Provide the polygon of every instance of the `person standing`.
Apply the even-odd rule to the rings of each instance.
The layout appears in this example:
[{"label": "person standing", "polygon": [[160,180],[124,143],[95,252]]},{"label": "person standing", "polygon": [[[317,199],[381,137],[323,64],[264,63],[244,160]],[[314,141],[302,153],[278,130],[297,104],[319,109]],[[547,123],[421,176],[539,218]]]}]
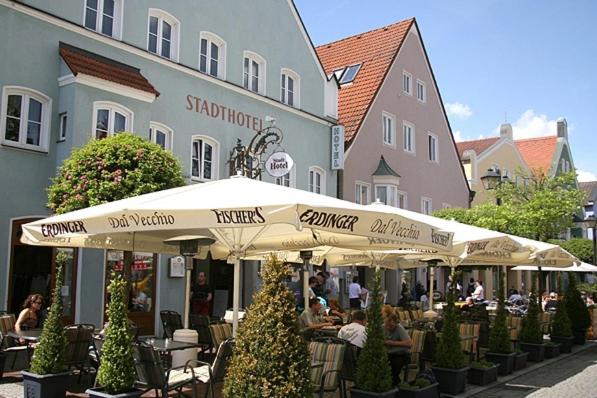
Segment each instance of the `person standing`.
[{"label": "person standing", "polygon": [[194,284],[192,288],[191,307],[191,312],[197,314],[202,315],[209,316],[210,310],[210,304],[212,300],[212,293],[210,288],[207,282],[205,272],[199,271],[197,278],[197,283]]},{"label": "person standing", "polygon": [[389,314],[384,321],[384,326],[385,344],[390,362],[393,384],[397,387],[400,383],[400,375],[402,368],[410,362],[410,347],[413,345],[407,331],[399,324],[396,314]]},{"label": "person standing", "polygon": [[325,272],[324,274],[325,280],[325,289],[328,293],[327,297],[328,301],[331,300],[338,300],[338,287],[336,283],[329,272]]},{"label": "person standing", "polygon": [[484,294],[484,290],[483,285],[481,280],[478,280],[475,285],[476,285],[475,290],[472,294],[472,298],[476,301],[481,301],[485,300]]},{"label": "person standing", "polygon": [[475,282],[474,278],[470,278],[467,288],[466,293],[467,297],[471,296],[471,298],[475,290]]},{"label": "person standing", "polygon": [[359,310],[361,307],[361,296],[362,292],[361,287],[359,283],[359,277],[354,275],[352,282],[349,286],[349,300],[350,308]]}]

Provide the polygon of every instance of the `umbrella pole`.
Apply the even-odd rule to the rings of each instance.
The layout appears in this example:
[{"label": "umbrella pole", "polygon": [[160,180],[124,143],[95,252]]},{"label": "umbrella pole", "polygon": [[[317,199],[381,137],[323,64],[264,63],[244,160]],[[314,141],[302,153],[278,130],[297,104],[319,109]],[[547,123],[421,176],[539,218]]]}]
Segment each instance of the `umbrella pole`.
[{"label": "umbrella pole", "polygon": [[303,288],[304,304],[304,308],[305,310],[309,308],[309,298],[310,300],[309,293],[309,280],[308,282],[309,276],[309,270],[307,265],[305,265],[303,271]]},{"label": "umbrella pole", "polygon": [[240,298],[240,259],[239,255],[235,252],[234,259],[234,264],[233,301],[233,337],[236,337],[238,327],[239,319],[238,321]]},{"label": "umbrella pole", "polygon": [[189,328],[189,318],[190,302],[191,280],[191,274],[193,266],[193,261],[191,256],[184,256],[185,260],[185,270],[186,268],[185,277],[185,293],[184,316],[184,328],[187,329]]},{"label": "umbrella pole", "polygon": [[434,284],[435,268],[434,266],[429,266],[429,270],[430,286],[428,299],[429,305],[429,310],[424,312],[424,317],[430,318],[434,318],[438,315],[433,309],[433,299],[434,287],[433,289]]}]

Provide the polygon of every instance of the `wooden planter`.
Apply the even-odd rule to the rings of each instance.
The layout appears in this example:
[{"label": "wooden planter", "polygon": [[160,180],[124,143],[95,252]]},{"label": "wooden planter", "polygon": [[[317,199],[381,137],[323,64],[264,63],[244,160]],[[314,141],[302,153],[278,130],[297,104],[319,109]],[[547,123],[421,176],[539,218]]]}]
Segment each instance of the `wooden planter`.
[{"label": "wooden planter", "polygon": [[499,375],[507,375],[512,373],[514,369],[514,360],[516,353],[507,353],[509,354],[501,353],[497,353],[487,352],[485,355],[485,360],[499,365],[499,369],[498,371]]},{"label": "wooden planter", "polygon": [[468,383],[481,386],[489,384],[497,380],[498,370],[502,365],[497,364],[492,367],[486,368],[479,368],[471,367],[468,371]]},{"label": "wooden planter", "polygon": [[574,341],[574,337],[570,336],[571,337],[568,337],[550,336],[550,340],[555,343],[560,344],[560,353],[570,353],[571,351],[572,345]]},{"label": "wooden planter", "polygon": [[437,382],[426,387],[417,389],[399,389],[398,394],[397,392],[396,398],[437,398],[439,395],[439,385]]},{"label": "wooden planter", "polygon": [[85,393],[89,395],[90,398],[135,398],[139,397],[143,394],[143,390],[135,389],[128,392],[120,393],[114,395],[104,392],[103,388],[93,388],[85,390]]},{"label": "wooden planter", "polygon": [[521,353],[516,353],[514,359],[514,370],[516,371],[524,369],[527,366],[528,354],[527,352],[523,352]]},{"label": "wooden planter", "polygon": [[466,384],[468,367],[457,369],[451,369],[435,367],[432,367],[433,372],[439,385],[440,392],[452,395],[456,395],[464,391]]},{"label": "wooden planter", "polygon": [[26,371],[22,371],[23,380],[24,396],[26,398],[64,398],[66,395],[66,390],[70,373],[71,372],[66,372],[55,374],[40,375]]},{"label": "wooden planter", "polygon": [[351,390],[351,397],[354,398],[394,398],[398,392],[398,388],[393,389],[385,392],[378,393],[361,390],[353,387]]},{"label": "wooden planter", "polygon": [[560,353],[560,346],[561,345],[552,343],[553,344],[546,344],[545,347],[545,357],[546,359],[558,357]]},{"label": "wooden planter", "polygon": [[520,348],[521,350],[528,353],[528,360],[534,362],[540,362],[544,360],[545,344],[540,344],[526,343],[520,342]]}]

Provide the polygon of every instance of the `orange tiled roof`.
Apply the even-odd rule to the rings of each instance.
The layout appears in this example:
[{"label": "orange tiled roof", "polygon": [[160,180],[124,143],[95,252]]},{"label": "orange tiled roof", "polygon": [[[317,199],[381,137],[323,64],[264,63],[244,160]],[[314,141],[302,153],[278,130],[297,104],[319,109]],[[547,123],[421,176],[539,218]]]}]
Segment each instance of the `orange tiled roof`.
[{"label": "orange tiled roof", "polygon": [[363,63],[353,83],[342,86],[339,90],[338,99],[339,122],[345,126],[345,142],[348,147],[356,135],[364,117],[381,85],[393,60],[401,46],[408,31],[415,20],[413,18],[323,45],[316,48],[318,55],[327,74],[331,74],[335,70],[356,64]]},{"label": "orange tiled roof", "polygon": [[515,140],[515,143],[518,149],[528,166],[535,175],[540,174],[548,175],[556,149],[557,143],[557,136],[546,136],[544,137],[540,137],[527,139]]},{"label": "orange tiled roof", "polygon": [[459,155],[462,160],[464,152],[468,150],[473,150],[476,154],[478,156],[490,147],[500,139],[500,137],[492,137],[488,138],[458,142],[456,143],[458,150]]},{"label": "orange tiled roof", "polygon": [[139,69],[84,50],[64,43],[60,43],[59,52],[61,56],[70,69],[75,76],[80,73],[92,76],[136,89],[154,94],[159,97],[159,93],[140,72]]}]

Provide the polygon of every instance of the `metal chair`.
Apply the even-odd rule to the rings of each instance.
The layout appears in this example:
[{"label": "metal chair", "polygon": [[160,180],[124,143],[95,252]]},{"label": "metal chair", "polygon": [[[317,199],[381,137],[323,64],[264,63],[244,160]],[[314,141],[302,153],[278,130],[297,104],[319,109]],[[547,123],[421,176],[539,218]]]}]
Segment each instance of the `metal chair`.
[{"label": "metal chair", "polygon": [[[234,342],[235,342],[233,338],[229,338],[222,342],[219,346],[213,365],[199,360],[188,360],[184,372],[190,372],[195,382],[201,383],[206,385],[205,398],[209,394],[214,398],[215,394],[214,389],[214,384],[223,382],[226,374],[227,367],[233,354]],[[196,366],[191,366],[192,363]]]},{"label": "metal chair", "polygon": [[[29,344],[23,345],[18,343],[15,339],[8,335],[8,332],[15,330],[16,319],[14,314],[0,315],[0,349],[2,353],[6,355],[11,354],[15,354],[11,366],[11,370],[15,366],[18,354],[22,352],[26,354],[28,359],[30,359],[32,350],[30,348]],[[0,379],[3,375],[3,369],[0,369]]]},{"label": "metal chair", "polygon": [[175,311],[168,310],[160,311],[160,317],[162,324],[164,332],[164,338],[168,338],[172,339],[175,331],[183,328],[182,319],[180,314]]},{"label": "metal chair", "polygon": [[213,324],[209,325],[212,342],[212,347],[219,347],[221,343],[228,339],[228,338],[232,337],[232,325],[225,323],[219,324]]},{"label": "metal chair", "polygon": [[414,374],[415,379],[421,368],[421,363],[420,358],[423,351],[426,333],[424,330],[412,329],[409,332],[412,343],[410,348],[411,356],[411,360],[409,364],[404,368],[404,381],[408,382],[414,378],[409,376]]},{"label": "metal chair", "polygon": [[196,330],[198,334],[198,344],[201,346],[199,351],[203,354],[212,353],[213,346],[213,342],[210,329],[210,319],[208,316],[196,314],[190,314],[190,328]]},{"label": "metal chair", "polygon": [[93,347],[93,334],[96,326],[89,324],[75,324],[64,327],[68,348],[65,352],[64,360],[65,364],[69,369],[72,368],[79,370],[79,381],[83,372],[89,373],[89,369],[85,365],[91,365],[89,354],[90,347]]},{"label": "metal chair", "polygon": [[341,382],[342,378],[342,366],[344,359],[346,345],[343,343],[333,343],[314,341],[309,343],[309,350],[311,354],[311,382],[316,393],[322,398],[326,392],[334,392],[340,387],[342,397],[345,396],[344,383]]}]

